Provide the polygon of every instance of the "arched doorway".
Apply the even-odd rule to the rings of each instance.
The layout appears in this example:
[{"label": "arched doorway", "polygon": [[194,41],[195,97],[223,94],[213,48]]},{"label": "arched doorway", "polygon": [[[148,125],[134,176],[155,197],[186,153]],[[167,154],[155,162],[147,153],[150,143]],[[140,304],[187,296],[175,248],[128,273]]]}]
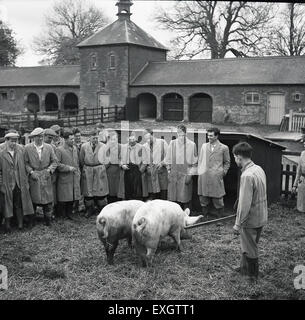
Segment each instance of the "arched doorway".
[{"label": "arched doorway", "polygon": [[166,120],[174,120],[179,121],[183,120],[183,97],[180,95],[176,93],[168,93],[162,97],[163,115],[163,119]]},{"label": "arched doorway", "polygon": [[66,93],[64,97],[64,110],[69,111],[78,111],[78,98],[76,94],[72,93]]},{"label": "arched doorway", "polygon": [[58,109],[58,98],[56,94],[54,93],[48,93],[45,98],[45,110],[48,111],[57,111]]},{"label": "arched doorway", "polygon": [[212,99],[208,94],[202,93],[197,93],[190,97],[190,111],[189,120],[192,122],[196,122],[211,123],[212,121],[212,113],[213,109],[212,104]]},{"label": "arched doorway", "polygon": [[147,93],[142,93],[138,95],[139,115],[139,119],[154,119],[156,118],[156,114],[157,102],[156,98],[153,94]]},{"label": "arched doorway", "polygon": [[35,93],[31,93],[29,94],[28,94],[26,102],[26,107],[30,112],[35,113],[33,112],[38,112],[40,109],[39,96]]}]

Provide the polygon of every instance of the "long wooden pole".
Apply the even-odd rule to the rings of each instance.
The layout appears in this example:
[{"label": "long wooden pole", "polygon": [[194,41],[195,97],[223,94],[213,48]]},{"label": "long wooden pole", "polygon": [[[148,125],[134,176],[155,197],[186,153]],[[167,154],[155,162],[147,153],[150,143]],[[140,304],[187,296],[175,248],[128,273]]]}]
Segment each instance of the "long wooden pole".
[{"label": "long wooden pole", "polygon": [[205,225],[211,224],[222,221],[228,220],[234,217],[236,217],[236,214],[232,215],[231,215],[216,219],[203,222],[201,222],[196,224],[190,225],[185,227],[185,229],[189,229],[199,227]]}]

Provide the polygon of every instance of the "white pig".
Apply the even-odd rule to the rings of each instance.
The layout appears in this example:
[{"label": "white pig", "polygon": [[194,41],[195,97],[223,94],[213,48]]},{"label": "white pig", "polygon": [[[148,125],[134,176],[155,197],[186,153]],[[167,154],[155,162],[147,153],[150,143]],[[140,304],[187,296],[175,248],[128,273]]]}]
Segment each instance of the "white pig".
[{"label": "white pig", "polygon": [[108,264],[113,264],[113,260],[114,254],[120,239],[127,238],[130,246],[131,246],[132,236],[132,222],[136,211],[145,203],[138,200],[129,200],[127,201],[121,201],[109,204],[102,209],[96,220],[96,225],[99,238],[104,245],[107,257]]},{"label": "white pig", "polygon": [[138,255],[140,256],[143,266],[151,265],[153,257],[158,246],[160,239],[168,235],[174,239],[177,245],[178,251],[182,250],[181,245],[180,234],[184,227],[195,223],[203,217],[202,215],[191,217],[189,215],[191,210],[187,209],[183,211],[178,204],[170,201],[162,200],[154,200],[145,203],[139,208],[134,217],[132,224],[132,233],[134,245]]}]

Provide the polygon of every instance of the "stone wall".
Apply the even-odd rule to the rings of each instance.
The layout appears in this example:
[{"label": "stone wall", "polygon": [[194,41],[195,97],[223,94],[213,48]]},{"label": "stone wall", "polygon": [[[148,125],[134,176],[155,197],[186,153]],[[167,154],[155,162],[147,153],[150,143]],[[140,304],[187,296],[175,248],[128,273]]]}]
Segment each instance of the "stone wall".
[{"label": "stone wall", "polygon": [[[0,111],[7,112],[20,112],[26,109],[27,96],[31,93],[37,94],[39,98],[40,111],[45,111],[45,98],[48,93],[56,93],[58,100],[59,108],[63,110],[63,103],[65,95],[70,92],[76,94],[79,98],[79,87],[0,87]],[[3,99],[2,93],[7,93],[7,99]]]}]

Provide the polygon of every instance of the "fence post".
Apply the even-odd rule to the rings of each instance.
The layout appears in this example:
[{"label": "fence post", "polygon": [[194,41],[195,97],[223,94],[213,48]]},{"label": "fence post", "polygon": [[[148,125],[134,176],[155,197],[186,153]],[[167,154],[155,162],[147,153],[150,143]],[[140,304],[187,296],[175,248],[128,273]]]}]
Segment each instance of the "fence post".
[{"label": "fence post", "polygon": [[116,123],[118,116],[118,106],[116,105],[114,106],[115,110],[115,116],[114,120]]},{"label": "fence post", "polygon": [[83,108],[84,118],[84,125],[87,125],[87,111],[86,107]]},{"label": "fence post", "polygon": [[101,107],[101,121],[103,124],[104,120],[104,109],[105,108]]},{"label": "fence post", "polygon": [[289,111],[289,127],[288,131],[292,131],[292,127],[293,115],[293,111],[291,108]]}]

